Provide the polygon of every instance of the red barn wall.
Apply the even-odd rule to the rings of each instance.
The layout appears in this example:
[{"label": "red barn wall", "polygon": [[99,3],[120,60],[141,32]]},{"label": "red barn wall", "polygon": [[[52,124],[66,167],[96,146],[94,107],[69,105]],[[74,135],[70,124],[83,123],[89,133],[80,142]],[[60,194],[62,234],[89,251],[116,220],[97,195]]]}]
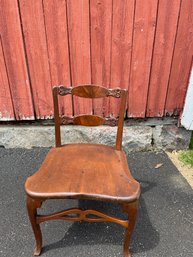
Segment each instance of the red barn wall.
[{"label": "red barn wall", "polygon": [[[53,117],[53,111],[51,89],[54,85],[61,84],[68,86],[74,86],[93,83],[112,88],[119,87],[128,89],[127,117],[160,117],[168,115],[179,115],[183,107],[188,84],[188,80],[193,52],[193,0],[75,0],[35,0],[31,1],[21,0],[0,0],[0,120],[24,120],[45,119]],[[117,116],[117,103],[112,99],[91,101],[91,100],[74,99],[73,107],[69,96],[61,100],[61,112],[67,115],[82,113],[94,113],[102,115]]]}]

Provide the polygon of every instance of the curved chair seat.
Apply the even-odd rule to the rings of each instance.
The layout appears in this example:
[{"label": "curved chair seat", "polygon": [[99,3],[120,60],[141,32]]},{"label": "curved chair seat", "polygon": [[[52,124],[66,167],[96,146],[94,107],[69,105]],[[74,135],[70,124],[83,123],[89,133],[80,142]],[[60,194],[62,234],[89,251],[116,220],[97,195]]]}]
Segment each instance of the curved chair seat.
[{"label": "curved chair seat", "polygon": [[66,145],[62,147],[52,148],[49,152],[40,168],[35,174],[28,178],[25,184],[26,193],[33,198],[37,197],[42,199],[47,198],[77,198],[112,201],[123,202],[131,202],[139,198],[140,190],[140,185],[132,176],[129,170],[126,157],[124,152],[116,150],[112,147],[104,145],[90,144],[72,144],[70,145]]}]

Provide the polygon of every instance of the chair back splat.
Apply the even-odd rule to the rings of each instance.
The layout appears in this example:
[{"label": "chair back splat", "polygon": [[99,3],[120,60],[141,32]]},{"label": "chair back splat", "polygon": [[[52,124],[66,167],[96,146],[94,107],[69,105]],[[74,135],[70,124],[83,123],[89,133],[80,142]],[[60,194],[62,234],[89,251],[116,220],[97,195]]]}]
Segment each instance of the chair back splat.
[{"label": "chair back splat", "polygon": [[120,98],[121,101],[120,106],[118,122],[118,126],[116,140],[116,147],[115,145],[116,150],[122,150],[122,138],[124,119],[125,110],[126,106],[127,94],[127,90],[118,88],[114,89],[107,89],[107,88],[95,85],[82,85],[75,87],[67,87],[60,85],[62,86],[57,86],[53,87],[53,95],[54,109],[55,131],[55,141],[56,147],[61,147],[61,141],[60,124],[70,124],[86,126],[110,125],[109,118],[104,118],[97,115],[81,115],[70,117],[60,116],[59,112],[58,99],[58,95],[63,96],[70,94],[73,96],[95,99],[93,98],[100,98],[109,97]]}]

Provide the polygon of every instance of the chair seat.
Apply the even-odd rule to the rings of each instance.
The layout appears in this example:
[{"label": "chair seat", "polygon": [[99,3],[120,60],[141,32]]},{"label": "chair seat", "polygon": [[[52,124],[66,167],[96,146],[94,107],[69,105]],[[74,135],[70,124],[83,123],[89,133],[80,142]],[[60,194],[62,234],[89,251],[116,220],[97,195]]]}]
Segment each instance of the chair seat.
[{"label": "chair seat", "polygon": [[49,151],[42,165],[38,171],[26,180],[25,187],[26,193],[30,196],[44,199],[51,198],[76,198],[99,200],[105,200],[123,202],[130,202],[139,198],[140,190],[140,185],[132,176],[129,170],[125,153],[122,151],[117,151],[112,147],[104,145],[84,144],[70,144],[61,147],[53,148]]}]

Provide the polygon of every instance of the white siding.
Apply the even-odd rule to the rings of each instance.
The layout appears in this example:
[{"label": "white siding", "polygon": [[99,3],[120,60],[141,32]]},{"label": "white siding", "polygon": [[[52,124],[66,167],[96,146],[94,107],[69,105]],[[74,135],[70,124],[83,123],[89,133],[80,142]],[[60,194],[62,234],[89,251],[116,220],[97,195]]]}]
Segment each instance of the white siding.
[{"label": "white siding", "polygon": [[181,124],[188,130],[193,130],[193,67],[191,73],[190,77],[189,84],[185,101],[184,109],[182,115]]}]

